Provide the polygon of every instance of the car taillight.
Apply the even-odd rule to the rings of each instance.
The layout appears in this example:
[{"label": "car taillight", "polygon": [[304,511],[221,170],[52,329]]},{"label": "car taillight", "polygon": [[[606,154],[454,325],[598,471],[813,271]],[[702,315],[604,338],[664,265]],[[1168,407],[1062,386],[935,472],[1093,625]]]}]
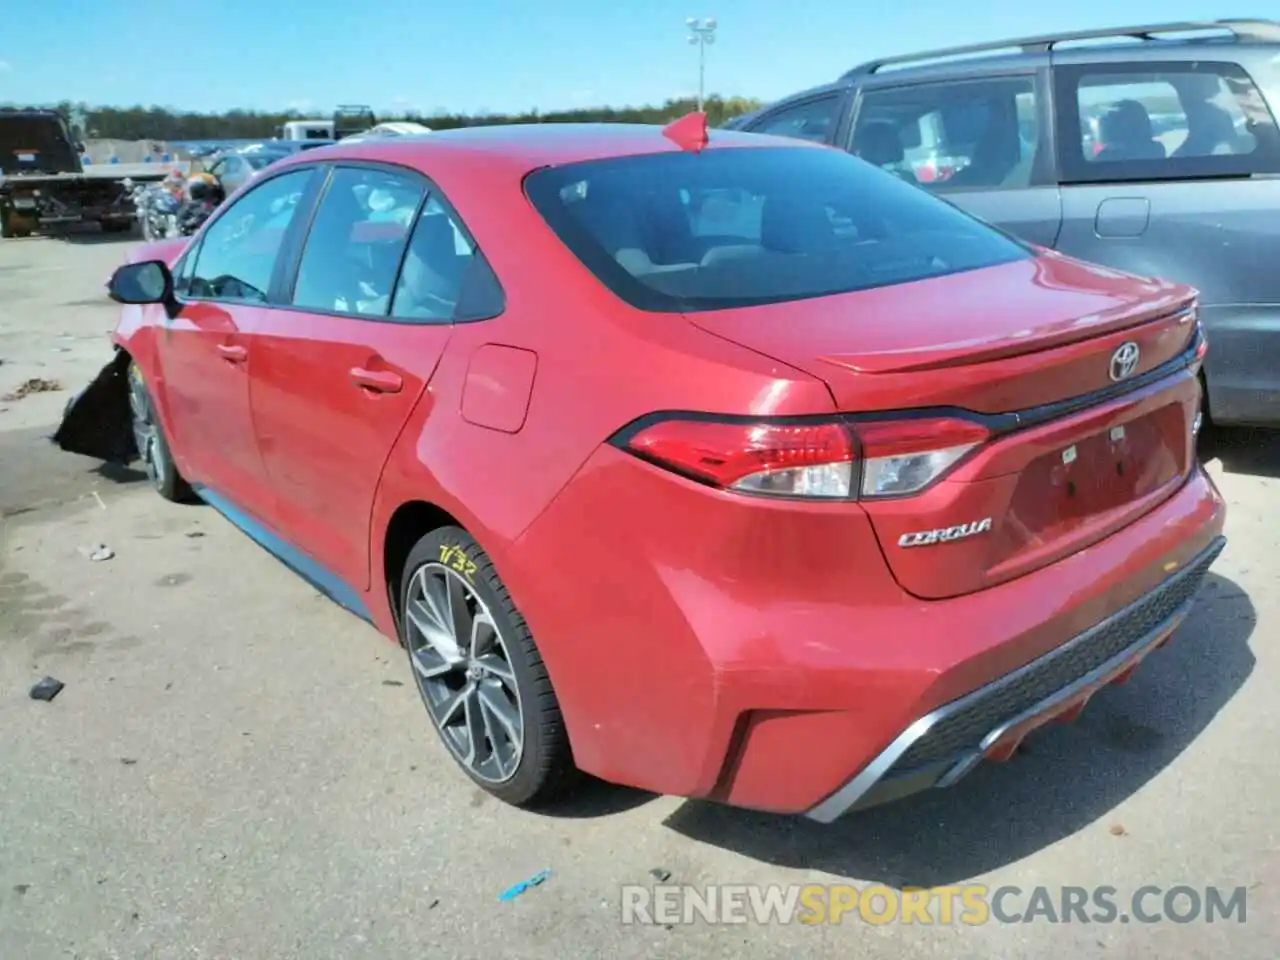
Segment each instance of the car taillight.
[{"label": "car taillight", "polygon": [[648,425],[629,436],[621,445],[636,456],[690,478],[722,489],[761,495],[822,499],[864,499],[915,494],[934,482],[990,436],[982,425],[958,418],[936,417],[854,422],[838,420],[811,423],[739,422],[673,417]]},{"label": "car taillight", "polygon": [[658,422],[639,431],[625,444],[630,451],[650,461],[690,477],[726,489],[794,497],[849,498],[855,453],[852,436],[841,423],[794,424],[754,423],[672,419]]}]

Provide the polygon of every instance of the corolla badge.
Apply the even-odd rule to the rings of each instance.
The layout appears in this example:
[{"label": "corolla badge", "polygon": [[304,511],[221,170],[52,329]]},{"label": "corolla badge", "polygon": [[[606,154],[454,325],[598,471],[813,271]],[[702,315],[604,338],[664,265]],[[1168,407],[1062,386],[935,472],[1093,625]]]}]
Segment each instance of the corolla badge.
[{"label": "corolla badge", "polygon": [[1140,349],[1137,343],[1129,341],[1120,345],[1111,356],[1109,366],[1110,379],[1115,383],[1130,377],[1136,369],[1140,359]]},{"label": "corolla badge", "polygon": [[899,547],[914,547],[954,541],[988,532],[992,529],[993,521],[990,516],[981,520],[950,527],[902,534],[897,542]]}]

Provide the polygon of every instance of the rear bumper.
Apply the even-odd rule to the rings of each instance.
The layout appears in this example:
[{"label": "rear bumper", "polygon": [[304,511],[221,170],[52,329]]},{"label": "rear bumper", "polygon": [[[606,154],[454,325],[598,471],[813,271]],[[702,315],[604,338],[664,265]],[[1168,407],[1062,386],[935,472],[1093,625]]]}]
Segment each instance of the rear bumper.
[{"label": "rear bumper", "polygon": [[853,778],[806,814],[811,818],[828,824],[851,810],[865,808],[931,788],[953,786],[985,758],[1005,760],[1015,751],[1025,734],[1048,721],[1073,717],[1101,687],[1126,680],[1147,654],[1164,643],[1187,615],[1212,562],[1220,555],[1227,542],[1221,535],[1187,565],[1150,592],[1047,654],[915,720]]},{"label": "rear bumper", "polygon": [[999,732],[1019,733],[1125,671],[1175,627],[1221,546],[1226,505],[1199,465],[1168,499],[1134,522],[1071,556],[997,586],[948,600],[929,601],[910,596],[891,577],[865,512],[847,505],[763,501],[721,493],[675,478],[618,450],[601,449],[498,564],[535,636],[556,690],[578,766],[604,779],[667,794],[702,797],[733,805],[829,820],[848,810],[958,779],[985,750],[1007,747]]}]

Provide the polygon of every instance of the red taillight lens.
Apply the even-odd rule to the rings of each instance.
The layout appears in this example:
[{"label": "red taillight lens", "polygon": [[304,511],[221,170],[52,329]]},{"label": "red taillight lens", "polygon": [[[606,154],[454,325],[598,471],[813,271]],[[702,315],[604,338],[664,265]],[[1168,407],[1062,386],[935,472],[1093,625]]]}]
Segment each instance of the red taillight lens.
[{"label": "red taillight lens", "polygon": [[889,497],[919,492],[951,469],[957,462],[989,437],[989,430],[976,423],[954,418],[927,418],[856,422],[834,422],[801,424],[733,422],[674,418],[660,421],[638,431],[624,444],[629,451],[653,463],[723,489],[777,496],[834,499]]},{"label": "red taillight lens", "polygon": [[850,494],[854,445],[849,432],[839,423],[802,424],[738,423],[690,420],[666,420],[645,428],[630,439],[628,448],[646,459],[717,486],[746,492],[792,496],[847,498]]}]

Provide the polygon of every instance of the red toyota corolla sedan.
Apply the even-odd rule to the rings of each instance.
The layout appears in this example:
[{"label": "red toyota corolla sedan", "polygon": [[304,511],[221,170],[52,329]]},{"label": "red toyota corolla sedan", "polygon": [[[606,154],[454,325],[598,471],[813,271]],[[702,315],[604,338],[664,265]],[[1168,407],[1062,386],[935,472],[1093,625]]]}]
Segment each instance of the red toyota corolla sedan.
[{"label": "red toyota corolla sedan", "polygon": [[697,114],[669,127],[546,125],[464,130],[319,149],[279,163],[226,202],[193,240],[148,248],[111,278],[122,311],[115,360],[71,407],[56,439],[67,449],[124,461],[139,455],[163,497],[198,496],[320,589],[405,647],[430,719],[456,761],[477,784],[515,805],[550,799],[581,770],[618,783],[829,821],[848,810],[956,781],[983,758],[1005,759],[1031,728],[1075,713],[1100,686],[1121,680],[1180,623],[1223,543],[1224,503],[1195,458],[1203,342],[1193,289],[1107,270],[1024,245],[843,152],[793,141],[711,130]]}]

